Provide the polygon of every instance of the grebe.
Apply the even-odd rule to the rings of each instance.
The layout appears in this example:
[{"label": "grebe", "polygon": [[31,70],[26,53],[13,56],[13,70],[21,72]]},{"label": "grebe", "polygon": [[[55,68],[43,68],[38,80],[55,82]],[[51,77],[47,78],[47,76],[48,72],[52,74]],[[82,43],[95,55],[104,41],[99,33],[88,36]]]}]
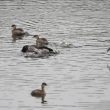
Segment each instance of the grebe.
[{"label": "grebe", "polygon": [[41,97],[42,99],[42,103],[46,102],[48,102],[44,100],[46,95],[45,89],[45,85],[46,87],[47,85],[44,81],[41,85],[41,89],[36,89],[31,92],[31,95],[35,97]]},{"label": "grebe", "polygon": [[39,38],[39,35],[35,35],[32,37],[36,38],[36,45],[39,43],[41,43],[45,45],[48,45],[48,40],[45,38]]},{"label": "grebe", "polygon": [[22,28],[16,28],[16,25],[15,24],[11,26],[12,28],[12,35],[13,41],[16,41],[18,39],[22,39],[26,33],[27,34],[29,33],[25,32],[24,31]]}]

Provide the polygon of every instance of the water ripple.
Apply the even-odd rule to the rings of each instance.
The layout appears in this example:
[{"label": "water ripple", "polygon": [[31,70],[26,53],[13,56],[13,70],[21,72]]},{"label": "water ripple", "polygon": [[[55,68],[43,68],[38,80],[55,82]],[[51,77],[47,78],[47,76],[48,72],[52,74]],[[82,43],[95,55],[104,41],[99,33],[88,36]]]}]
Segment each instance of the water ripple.
[{"label": "water ripple", "polygon": [[[109,65],[110,59],[109,51],[107,54],[107,50],[110,46],[109,38],[110,20],[109,22],[110,14],[109,16],[110,8],[110,1],[98,0],[85,0],[87,1],[79,0],[67,0],[69,1],[61,0],[21,0],[17,1],[13,0],[0,0],[0,37],[0,89],[1,87],[0,96],[0,109],[5,110],[17,110],[21,109],[26,110],[33,110],[37,108],[41,110],[45,109],[47,110],[52,109],[56,110],[60,109],[67,110],[71,110],[75,109],[80,110],[109,110],[110,106],[110,101],[109,97],[110,91],[110,69]],[[17,40],[14,44],[12,41],[11,34],[11,25],[16,23],[18,27],[22,27],[26,31],[32,34],[39,34],[43,37],[46,37],[49,41],[49,47],[59,51],[58,55],[45,58],[26,58],[22,55],[21,50],[24,45],[30,44],[35,44],[35,39],[32,38],[32,36],[25,37],[21,40]],[[40,88],[42,82],[46,82],[48,85],[46,88],[47,95],[46,96],[47,104],[41,104],[41,99],[33,98],[30,94],[33,89]]]}]

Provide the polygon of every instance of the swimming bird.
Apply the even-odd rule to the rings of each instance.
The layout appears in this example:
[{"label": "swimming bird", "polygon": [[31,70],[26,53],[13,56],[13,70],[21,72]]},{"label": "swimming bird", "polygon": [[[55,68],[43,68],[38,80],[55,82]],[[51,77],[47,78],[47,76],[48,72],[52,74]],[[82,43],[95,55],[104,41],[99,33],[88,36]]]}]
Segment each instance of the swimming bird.
[{"label": "swimming bird", "polygon": [[46,102],[48,102],[44,100],[46,95],[45,89],[45,85],[46,87],[47,85],[44,81],[41,85],[41,89],[36,89],[31,92],[31,95],[35,97],[41,97],[42,99],[42,103]]},{"label": "swimming bird", "polygon": [[33,52],[38,53],[38,50],[43,50],[41,51],[46,50],[48,50],[45,52],[50,53],[48,52],[53,52],[53,49],[49,48],[50,47],[42,46],[43,47],[39,46],[39,47],[35,45],[27,45],[23,46],[23,47],[21,51],[24,53],[29,52]]},{"label": "swimming bird", "polygon": [[32,37],[36,38],[36,45],[38,45],[38,43],[42,43],[44,45],[48,45],[48,40],[45,38],[39,38],[39,35],[35,35]]},{"label": "swimming bird", "polygon": [[21,51],[24,53],[29,52],[38,52],[36,51],[37,49],[36,45],[26,45],[24,46],[23,47]]},{"label": "swimming bird", "polygon": [[54,51],[52,51],[54,50],[50,48],[45,46],[41,47],[37,47],[36,45],[26,45],[22,47],[21,52],[23,52],[25,57],[32,57],[36,58],[45,57],[51,56],[57,54],[59,53]]},{"label": "swimming bird", "polygon": [[10,27],[12,27],[12,35],[13,41],[16,41],[18,39],[22,39],[26,33],[27,32],[23,32],[25,31],[21,28],[16,28],[16,25],[14,24]]}]

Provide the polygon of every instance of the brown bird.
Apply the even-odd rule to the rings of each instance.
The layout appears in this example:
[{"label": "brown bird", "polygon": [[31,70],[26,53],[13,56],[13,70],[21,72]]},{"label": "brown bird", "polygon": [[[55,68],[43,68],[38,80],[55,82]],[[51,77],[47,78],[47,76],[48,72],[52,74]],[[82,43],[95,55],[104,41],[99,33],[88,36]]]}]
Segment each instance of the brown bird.
[{"label": "brown bird", "polygon": [[35,35],[32,37],[36,38],[36,45],[40,45],[38,44],[42,45],[40,44],[44,45],[48,45],[48,40],[45,38],[39,38],[39,35]]},{"label": "brown bird", "polygon": [[12,26],[12,35],[13,41],[17,40],[18,39],[22,39],[24,37],[25,33],[23,29],[21,28],[16,28],[16,25],[12,25],[11,28]]},{"label": "brown bird", "polygon": [[37,97],[41,97],[42,99],[42,103],[46,102],[48,102],[44,100],[46,95],[45,88],[44,90],[45,86],[46,86],[48,85],[44,82],[43,84],[42,82],[41,89],[37,89],[32,91],[31,94],[32,96]]}]

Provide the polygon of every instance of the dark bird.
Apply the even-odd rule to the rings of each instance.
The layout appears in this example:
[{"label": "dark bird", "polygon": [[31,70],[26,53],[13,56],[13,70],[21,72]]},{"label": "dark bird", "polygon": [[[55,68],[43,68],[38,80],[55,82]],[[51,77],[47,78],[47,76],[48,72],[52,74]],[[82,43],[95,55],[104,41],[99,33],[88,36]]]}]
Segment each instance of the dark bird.
[{"label": "dark bird", "polygon": [[[41,52],[42,51],[42,53],[45,53],[46,52],[46,53],[54,53],[53,49],[50,48],[45,46],[39,46],[39,47],[35,45],[25,45],[25,46],[23,46],[23,48],[21,50],[23,53],[26,53],[26,52],[34,52],[37,53],[38,55],[39,51]],[[41,50],[41,51],[40,50]]]},{"label": "dark bird", "polygon": [[36,38],[36,45],[38,45],[38,43],[42,43],[44,45],[48,45],[48,40],[47,39],[42,37],[41,39],[39,36],[40,35],[35,35],[32,37]]}]

